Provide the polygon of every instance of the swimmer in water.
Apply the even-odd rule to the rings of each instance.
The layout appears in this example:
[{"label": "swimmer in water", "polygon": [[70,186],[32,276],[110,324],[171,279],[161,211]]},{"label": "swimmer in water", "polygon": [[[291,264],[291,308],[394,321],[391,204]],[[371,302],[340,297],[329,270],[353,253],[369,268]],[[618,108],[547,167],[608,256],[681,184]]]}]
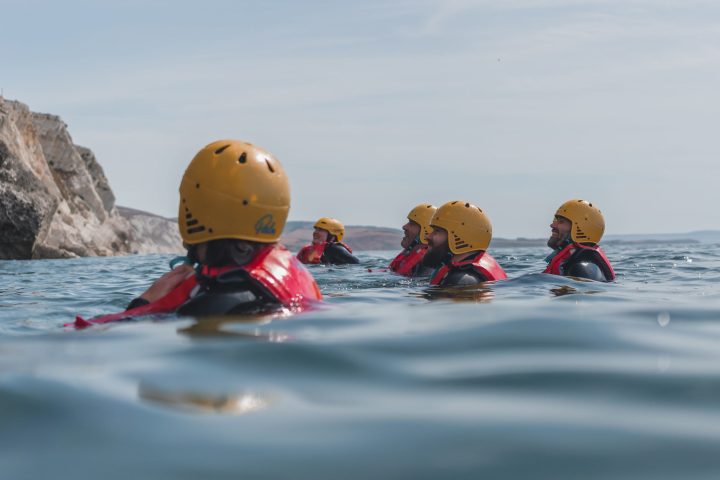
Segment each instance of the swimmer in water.
[{"label": "swimmer in water", "polygon": [[321,217],[314,225],[313,237],[312,243],[305,246],[298,252],[297,257],[302,263],[309,264],[330,264],[334,265],[351,264],[356,264],[360,263],[358,258],[353,255],[351,248],[342,242],[345,232],[344,225],[337,219],[326,217]]},{"label": "swimmer in water", "polygon": [[404,235],[401,241],[401,245],[403,249],[390,264],[389,269],[398,274],[411,277],[428,276],[433,272],[432,268],[423,266],[422,261],[428,249],[428,235],[433,231],[429,224],[437,208],[429,204],[419,204],[410,211],[407,216],[407,223],[402,227]]},{"label": "swimmer in water", "polygon": [[591,203],[584,200],[572,199],[562,204],[556,212],[553,221],[550,225],[551,235],[546,245],[554,250],[546,259],[548,265],[543,273],[581,278],[605,282],[609,282],[615,280],[615,274],[610,262],[598,245],[604,232],[605,224],[601,211]]},{"label": "swimmer in water", "polygon": [[288,179],[280,162],[271,154],[261,148],[242,141],[222,140],[208,145],[198,152],[185,171],[180,188],[179,229],[187,251],[186,261],[154,282],[148,290],[131,302],[126,312],[150,313],[177,312],[182,315],[212,315],[262,312],[285,308],[295,311],[301,310],[311,302],[322,298],[318,287],[310,273],[278,241],[284,227],[290,206],[290,196]]},{"label": "swimmer in water", "polygon": [[492,228],[489,218],[479,207],[464,201],[451,201],[439,207],[431,219],[430,224],[433,230],[428,236],[429,249],[423,260],[423,265],[436,269],[431,280],[431,285],[443,286],[470,285],[507,278],[505,272],[492,256],[486,252],[492,237]]}]

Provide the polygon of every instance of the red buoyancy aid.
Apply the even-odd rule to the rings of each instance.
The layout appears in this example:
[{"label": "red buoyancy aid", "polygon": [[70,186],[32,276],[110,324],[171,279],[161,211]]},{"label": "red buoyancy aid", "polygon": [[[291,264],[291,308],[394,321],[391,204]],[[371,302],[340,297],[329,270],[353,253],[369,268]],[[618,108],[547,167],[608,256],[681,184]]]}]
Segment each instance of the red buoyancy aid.
[{"label": "red buoyancy aid", "polygon": [[438,270],[430,281],[430,285],[439,285],[451,270],[460,267],[467,265],[472,265],[475,271],[481,274],[489,281],[501,280],[507,278],[506,273],[493,257],[486,252],[481,252],[479,255],[471,259],[458,262],[451,262],[445,265]]},{"label": "red buoyancy aid", "polygon": [[596,256],[601,262],[600,267],[608,279],[608,281],[612,281],[617,277],[609,260],[598,245],[590,246],[577,243],[571,243],[554,255],[543,273],[558,275],[563,275],[561,268],[566,261],[578,250],[594,251]]},{"label": "red buoyancy aid", "polygon": [[312,243],[307,245],[302,248],[298,253],[296,257],[299,261],[305,264],[317,264],[321,263],[321,258],[324,252],[327,242],[323,242],[318,244]]},{"label": "red buoyancy aid", "polygon": [[[319,264],[326,248],[331,242],[323,242],[318,244],[312,243],[305,246],[299,251],[296,257],[301,262],[305,264]],[[352,254],[352,249],[347,245],[341,242],[332,242],[340,244]]]},{"label": "red buoyancy aid", "polygon": [[395,273],[407,276],[411,276],[416,265],[421,262],[428,250],[428,245],[423,244],[419,244],[409,251],[404,250],[398,254],[390,264],[389,269]]},{"label": "red buoyancy aid", "polygon": [[[283,245],[273,244],[262,248],[251,262],[243,266],[208,267],[203,266],[200,274],[207,277],[213,277],[233,269],[244,269],[254,279],[262,285],[286,308],[298,313],[310,307],[313,302],[322,300],[322,295],[313,277]],[[198,275],[193,275],[182,282],[173,290],[163,297],[151,303],[118,313],[104,316],[90,320],[85,320],[78,316],[73,324],[65,325],[84,328],[93,324],[101,324],[143,315],[173,312],[189,299],[193,290],[198,284]]]}]

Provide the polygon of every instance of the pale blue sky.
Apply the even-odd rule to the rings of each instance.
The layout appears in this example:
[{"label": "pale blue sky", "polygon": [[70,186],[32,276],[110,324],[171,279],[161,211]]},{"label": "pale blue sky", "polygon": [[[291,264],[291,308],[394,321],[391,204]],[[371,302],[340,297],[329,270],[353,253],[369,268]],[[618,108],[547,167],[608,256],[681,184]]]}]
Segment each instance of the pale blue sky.
[{"label": "pale blue sky", "polygon": [[599,205],[606,215],[607,233],[642,233],[718,229],[720,141],[716,132],[720,111],[720,4],[710,0],[573,0],[213,1],[199,2],[153,1],[97,2],[82,1],[48,2],[0,0],[0,85],[6,98],[22,100],[34,110],[58,114],[65,120],[76,143],[93,148],[106,172],[120,204],[174,217],[177,206],[177,188],[185,167],[198,148],[218,138],[246,139],[267,148],[281,160],[290,176],[293,202],[290,219],[307,220],[334,215],[349,224],[401,225],[408,210],[417,203],[465,199],[477,204],[490,214],[496,236],[545,236],[555,208],[566,199],[581,196]]}]

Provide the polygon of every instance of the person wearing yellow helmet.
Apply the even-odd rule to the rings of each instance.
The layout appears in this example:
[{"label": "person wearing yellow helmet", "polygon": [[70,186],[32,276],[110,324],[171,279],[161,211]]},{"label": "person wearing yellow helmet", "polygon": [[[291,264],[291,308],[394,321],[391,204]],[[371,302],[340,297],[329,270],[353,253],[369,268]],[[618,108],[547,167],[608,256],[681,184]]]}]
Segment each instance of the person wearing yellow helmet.
[{"label": "person wearing yellow helmet", "polygon": [[407,223],[402,227],[404,235],[401,241],[402,251],[394,258],[389,267],[390,270],[401,275],[413,277],[430,275],[433,271],[428,267],[423,266],[422,261],[428,249],[428,242],[427,238],[431,231],[430,222],[437,208],[430,204],[423,203],[416,206],[407,215]]},{"label": "person wearing yellow helmet", "polygon": [[309,264],[331,264],[335,265],[346,264],[355,264],[359,263],[359,259],[352,254],[352,249],[347,245],[342,242],[345,232],[344,226],[338,219],[327,217],[322,217],[314,223],[313,239],[312,243],[305,246],[298,252],[297,257],[302,263]]},{"label": "person wearing yellow helmet", "polygon": [[480,208],[468,202],[458,200],[449,202],[438,208],[429,223],[433,230],[428,236],[429,249],[423,260],[423,264],[428,267],[437,268],[432,276],[430,284],[439,286],[470,285],[507,278],[503,269],[487,251],[492,237],[492,228],[489,218]]},{"label": "person wearing yellow helmet", "polygon": [[[198,152],[187,167],[180,186],[179,229],[187,251],[184,263],[161,277],[139,297],[132,301],[125,312],[93,320],[88,323],[102,323],[128,317],[153,313],[174,312],[184,315],[211,315],[266,312],[276,310],[301,311],[323,297],[310,273],[278,241],[284,227],[290,206],[289,182],[281,164],[273,155],[261,148],[242,141],[222,140],[211,143]],[[79,318],[75,326],[87,326],[87,322]]]},{"label": "person wearing yellow helmet", "polygon": [[573,199],[565,202],[557,209],[553,221],[550,225],[551,235],[546,245],[554,250],[546,259],[548,265],[543,273],[575,277],[606,282],[615,280],[615,273],[609,260],[599,246],[605,227],[604,217],[599,209],[587,200]]}]

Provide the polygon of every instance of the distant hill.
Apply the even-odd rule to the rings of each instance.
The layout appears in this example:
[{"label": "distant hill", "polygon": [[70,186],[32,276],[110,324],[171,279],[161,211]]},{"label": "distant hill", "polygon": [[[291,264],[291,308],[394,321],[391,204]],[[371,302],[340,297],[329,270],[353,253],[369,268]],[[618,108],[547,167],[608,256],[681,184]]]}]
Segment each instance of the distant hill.
[{"label": "distant hill", "polygon": [[[399,250],[403,234],[402,230],[384,227],[364,226],[346,226],[345,241],[356,251],[375,250]],[[604,237],[603,243],[610,244],[655,243],[720,243],[720,231],[695,231],[695,232],[671,234],[646,234],[608,235]],[[292,221],[287,223],[283,236],[281,240],[289,249],[295,251],[311,241],[313,227],[313,222],[305,221]],[[491,248],[546,247],[547,237],[537,238],[525,238],[521,237],[514,239],[498,237],[492,239]]]},{"label": "distant hill", "polygon": [[[369,226],[357,226],[347,225],[344,241],[355,251],[382,250],[401,250],[400,242],[403,236],[403,230],[393,228]],[[296,251],[311,241],[314,222],[306,221],[291,221],[286,224],[281,242],[292,251]],[[526,238],[508,239],[495,237],[492,241],[492,248],[524,247],[545,246],[547,239],[539,238],[532,239]]]},{"label": "distant hill", "polygon": [[[391,250],[400,249],[400,241],[403,235],[402,230],[393,228],[366,226],[346,226],[346,231],[344,240],[354,251],[383,250]],[[289,221],[286,225],[280,241],[291,251],[297,251],[312,240],[313,226],[314,222],[304,221]]]}]

